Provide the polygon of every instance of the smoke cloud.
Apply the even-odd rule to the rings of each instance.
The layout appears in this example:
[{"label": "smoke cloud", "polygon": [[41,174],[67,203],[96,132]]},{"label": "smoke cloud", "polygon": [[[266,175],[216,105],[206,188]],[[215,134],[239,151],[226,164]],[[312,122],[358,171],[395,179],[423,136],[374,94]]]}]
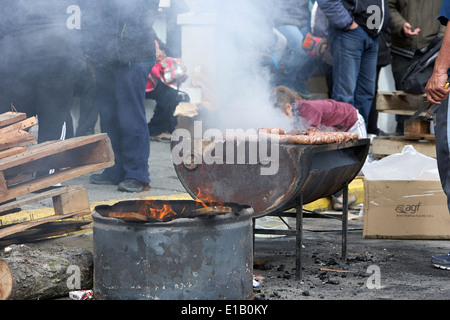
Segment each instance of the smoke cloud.
[{"label": "smoke cloud", "polygon": [[[44,94],[59,97],[60,110],[63,115],[68,110],[72,92],[69,87],[74,86],[80,77],[79,72],[86,69],[85,52],[96,53],[95,49],[112,52],[116,49],[112,44],[102,41],[113,31],[114,25],[111,15],[116,14],[102,11],[103,15],[97,15],[95,8],[109,1],[117,1],[124,4],[124,15],[128,6],[134,6],[144,0],[3,0],[0,21],[0,72],[2,76],[0,88],[0,112],[10,111],[11,102],[20,111],[35,114],[37,108],[54,103],[42,98],[34,89],[43,85],[42,79],[49,80]],[[217,65],[215,78],[217,99],[217,111],[211,112],[205,120],[208,126],[225,130],[235,128],[244,129],[264,127],[279,127],[289,130],[293,124],[280,110],[273,107],[272,82],[273,53],[275,38],[271,18],[277,1],[261,0],[198,0],[198,4],[217,14],[217,32],[216,47]],[[106,36],[96,39],[86,39],[89,24],[96,30],[96,34]],[[42,69],[47,71],[41,75]],[[62,82],[68,85],[62,87]]]},{"label": "smoke cloud", "polygon": [[272,81],[273,77],[272,69],[274,64],[273,59],[276,39],[272,24],[271,16],[274,12],[276,1],[258,0],[229,0],[225,1],[208,1],[208,10],[217,14],[216,36],[217,73],[215,77],[218,111],[210,114],[207,119],[208,125],[222,130],[236,128],[245,129],[267,127],[278,127],[289,130],[292,126],[291,120],[280,110],[274,108],[273,85]]}]

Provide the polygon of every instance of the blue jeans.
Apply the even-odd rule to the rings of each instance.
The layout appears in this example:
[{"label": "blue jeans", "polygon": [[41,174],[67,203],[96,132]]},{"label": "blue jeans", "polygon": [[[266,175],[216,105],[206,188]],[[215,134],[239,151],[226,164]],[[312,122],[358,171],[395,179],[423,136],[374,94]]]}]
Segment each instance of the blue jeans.
[{"label": "blue jeans", "polygon": [[150,153],[150,140],[145,110],[145,90],[149,73],[154,64],[135,64],[127,67],[114,67],[102,68],[96,71],[97,83],[97,100],[99,111],[102,131],[107,133],[110,139],[115,158],[115,165],[104,170],[104,174],[114,182],[118,183],[126,179],[134,179],[146,183],[150,182],[148,161]]},{"label": "blue jeans", "polygon": [[378,50],[378,38],[371,38],[361,26],[353,30],[344,31],[331,27],[330,30],[331,50],[333,57],[333,82],[332,99],[339,101],[346,102],[356,107],[364,119],[365,123],[368,123],[369,114],[375,94],[376,71]]},{"label": "blue jeans", "polygon": [[284,25],[276,27],[278,31],[283,34],[287,41],[287,51],[286,59],[282,63],[287,67],[280,73],[279,80],[279,85],[283,85],[302,93],[307,94],[307,91],[305,83],[315,71],[317,67],[317,63],[302,47],[304,36],[307,32],[307,28],[300,30],[297,26],[291,25]]}]

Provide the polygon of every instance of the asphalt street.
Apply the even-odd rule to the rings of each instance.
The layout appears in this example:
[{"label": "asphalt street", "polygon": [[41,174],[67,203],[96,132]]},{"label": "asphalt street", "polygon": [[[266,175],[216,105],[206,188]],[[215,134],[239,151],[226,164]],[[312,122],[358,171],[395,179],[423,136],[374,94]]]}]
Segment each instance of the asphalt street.
[{"label": "asphalt street", "polygon": [[[295,237],[291,236],[271,237],[256,235],[254,245],[254,274],[257,281],[254,290],[254,300],[447,300],[450,296],[450,272],[432,267],[430,260],[431,256],[437,254],[446,254],[450,249],[449,240],[410,240],[364,239],[362,235],[363,223],[361,217],[353,215],[349,223],[347,258],[342,260],[341,251],[341,221],[334,219],[304,219],[303,247],[301,251],[302,271],[302,279],[295,279]],[[98,204],[110,204],[127,199],[191,199],[178,179],[172,163],[169,143],[152,141],[151,146],[150,165],[151,181],[150,190],[140,193],[125,193],[117,191],[117,186],[100,186],[89,183],[89,174],[63,183],[65,185],[82,185],[86,187],[92,207]],[[42,243],[41,245],[57,243],[72,246],[79,246],[92,250],[93,246],[92,230],[79,235],[72,235]],[[32,210],[46,208],[52,210],[51,200],[36,203],[24,209]],[[288,224],[295,225],[295,219],[288,218]],[[275,225],[286,227],[283,223],[277,221]]]}]

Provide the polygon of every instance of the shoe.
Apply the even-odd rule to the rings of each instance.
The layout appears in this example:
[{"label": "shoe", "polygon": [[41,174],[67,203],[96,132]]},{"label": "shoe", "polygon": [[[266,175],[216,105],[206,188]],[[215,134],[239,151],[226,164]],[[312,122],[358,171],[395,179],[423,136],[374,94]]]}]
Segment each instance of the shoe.
[{"label": "shoe", "polygon": [[[331,198],[333,206],[333,210],[336,211],[342,211],[343,207],[343,194],[342,194],[339,196],[332,195]],[[357,202],[357,198],[355,194],[348,194],[348,207],[349,207]]]},{"label": "shoe", "polygon": [[443,269],[446,270],[450,270],[450,252],[449,254],[436,256],[432,256],[431,261],[432,264],[437,268]]},{"label": "shoe", "polygon": [[148,190],[148,184],[139,181],[134,179],[125,179],[125,180],[119,183],[118,185],[118,189],[119,191],[128,192],[141,192],[147,190]]},{"label": "shoe", "polygon": [[165,132],[155,136],[150,136],[150,139],[153,141],[166,142],[170,142],[171,140],[171,134],[166,132]]},{"label": "shoe", "polygon": [[102,174],[93,174],[89,177],[89,181],[93,184],[102,185],[116,185],[119,183],[114,181]]},{"label": "shoe", "polygon": [[389,136],[391,135],[387,133],[380,129],[378,129],[378,134],[376,135],[381,137],[382,136]]}]

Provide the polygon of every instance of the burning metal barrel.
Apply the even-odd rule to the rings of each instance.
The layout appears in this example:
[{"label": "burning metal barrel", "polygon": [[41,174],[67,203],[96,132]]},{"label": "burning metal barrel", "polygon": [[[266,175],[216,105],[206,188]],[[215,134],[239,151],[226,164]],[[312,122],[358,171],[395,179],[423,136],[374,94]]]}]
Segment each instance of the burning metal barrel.
[{"label": "burning metal barrel", "polygon": [[167,201],[161,200],[153,201],[137,200],[120,202],[112,206],[97,206],[92,214],[94,222],[94,294],[97,299],[134,300],[154,299],[181,300],[186,299],[213,300],[226,299],[251,299],[253,295],[252,283],[253,265],[252,223],[253,209],[248,206],[243,206],[230,203],[209,203],[177,200]]}]

